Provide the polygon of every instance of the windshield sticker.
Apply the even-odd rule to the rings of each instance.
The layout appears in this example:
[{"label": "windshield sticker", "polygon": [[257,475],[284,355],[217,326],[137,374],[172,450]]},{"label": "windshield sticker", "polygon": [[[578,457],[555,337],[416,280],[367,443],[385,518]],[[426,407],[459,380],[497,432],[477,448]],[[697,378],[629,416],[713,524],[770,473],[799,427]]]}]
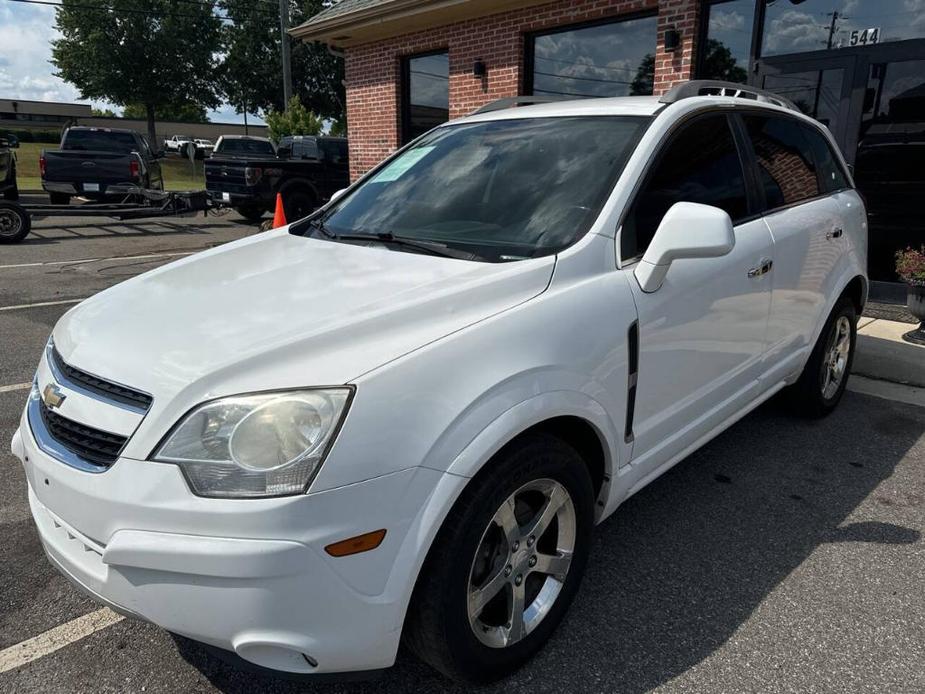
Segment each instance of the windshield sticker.
[{"label": "windshield sticker", "polygon": [[396,181],[399,178],[435,148],[435,146],[426,146],[412,149],[407,152],[391,163],[372,179],[372,183]]}]

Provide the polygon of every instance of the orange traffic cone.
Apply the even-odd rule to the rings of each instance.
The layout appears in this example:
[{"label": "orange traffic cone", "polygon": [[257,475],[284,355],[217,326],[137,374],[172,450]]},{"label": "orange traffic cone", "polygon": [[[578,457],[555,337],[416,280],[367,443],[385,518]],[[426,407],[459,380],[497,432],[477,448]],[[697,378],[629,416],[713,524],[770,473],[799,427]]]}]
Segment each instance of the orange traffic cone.
[{"label": "orange traffic cone", "polygon": [[285,226],[287,222],[284,210],[282,197],[280,193],[277,193],[276,200],[276,204],[272,228],[275,229]]}]

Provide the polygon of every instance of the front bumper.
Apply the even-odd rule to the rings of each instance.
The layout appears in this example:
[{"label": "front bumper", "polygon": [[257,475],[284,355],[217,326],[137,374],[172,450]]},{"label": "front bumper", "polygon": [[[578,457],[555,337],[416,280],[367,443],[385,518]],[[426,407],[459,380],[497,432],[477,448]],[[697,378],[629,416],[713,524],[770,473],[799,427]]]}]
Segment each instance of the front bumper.
[{"label": "front bumper", "polygon": [[[121,458],[106,473],[89,473],[66,466],[39,450],[24,418],[13,440],[13,451],[23,462],[29,485],[29,504],[44,547],[53,564],[87,593],[124,614],[144,619],[179,634],[234,653],[255,665],[295,673],[333,673],[382,669],[394,663],[407,602],[432,532],[434,505],[444,508],[457,493],[464,479],[419,467],[319,493],[275,499],[249,500],[203,499],[190,494],[176,466]],[[379,528],[388,529],[383,544],[371,552],[334,559],[322,550],[330,543]]]}]

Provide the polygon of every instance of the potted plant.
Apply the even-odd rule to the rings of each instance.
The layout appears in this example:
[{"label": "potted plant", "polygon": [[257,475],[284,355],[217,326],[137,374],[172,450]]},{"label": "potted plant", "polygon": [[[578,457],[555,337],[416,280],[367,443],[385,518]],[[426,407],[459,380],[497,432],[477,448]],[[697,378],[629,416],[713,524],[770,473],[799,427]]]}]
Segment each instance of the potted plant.
[{"label": "potted plant", "polygon": [[909,310],[920,322],[919,327],[903,335],[904,340],[918,344],[925,345],[925,246],[917,250],[910,248],[896,253],[896,270],[898,275],[907,285],[907,305]]}]

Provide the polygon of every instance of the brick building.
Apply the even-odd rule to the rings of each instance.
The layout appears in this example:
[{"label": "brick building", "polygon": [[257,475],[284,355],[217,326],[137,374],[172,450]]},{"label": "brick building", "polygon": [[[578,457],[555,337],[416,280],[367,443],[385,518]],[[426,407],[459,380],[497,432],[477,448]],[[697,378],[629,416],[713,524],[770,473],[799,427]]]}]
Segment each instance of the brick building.
[{"label": "brick building", "polygon": [[900,246],[925,243],[925,226],[916,203],[925,192],[925,167],[920,166],[925,148],[925,3],[906,0],[709,0],[341,0],[293,30],[294,38],[322,42],[344,58],[352,177],[357,177],[404,143],[445,120],[462,116],[495,99],[520,95],[573,98],[661,93],[677,82],[695,78],[743,82],[780,93],[829,127],[855,171],[856,180],[868,203],[871,217],[871,275],[876,279],[892,279],[892,253]]}]

